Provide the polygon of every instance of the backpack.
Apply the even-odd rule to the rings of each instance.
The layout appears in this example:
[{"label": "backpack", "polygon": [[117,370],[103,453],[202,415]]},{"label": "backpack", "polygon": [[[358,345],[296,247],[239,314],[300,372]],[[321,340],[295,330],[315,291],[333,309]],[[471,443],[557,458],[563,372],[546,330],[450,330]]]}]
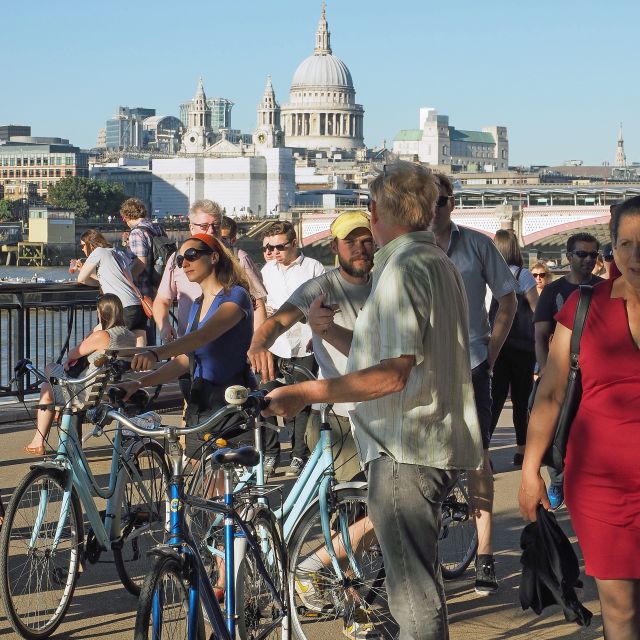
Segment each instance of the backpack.
[{"label": "backpack", "polygon": [[[533,352],[535,351],[535,333],[533,312],[525,295],[521,293],[516,293],[517,301],[517,308],[511,328],[505,341],[504,345],[511,348]],[[498,308],[498,301],[493,297],[489,312],[489,318],[492,328]],[[520,267],[515,276],[518,282],[523,267]]]},{"label": "backpack", "polygon": [[162,233],[158,234],[153,234],[149,228],[142,229],[150,238],[150,243],[152,251],[149,267],[149,277],[151,284],[154,288],[158,287],[160,283],[169,258],[173,254],[177,252],[177,245],[175,241],[169,238],[163,228],[158,225]]}]

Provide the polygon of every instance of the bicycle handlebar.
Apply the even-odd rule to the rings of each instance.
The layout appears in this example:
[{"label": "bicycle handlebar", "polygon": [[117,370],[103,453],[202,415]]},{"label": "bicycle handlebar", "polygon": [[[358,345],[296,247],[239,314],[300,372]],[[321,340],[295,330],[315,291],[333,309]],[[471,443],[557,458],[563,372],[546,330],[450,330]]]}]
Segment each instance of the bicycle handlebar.
[{"label": "bicycle handlebar", "polygon": [[296,372],[302,375],[307,380],[317,380],[317,377],[307,368],[302,365],[278,357],[277,363],[278,369],[284,374],[293,376]]},{"label": "bicycle handlebar", "polygon": [[138,425],[108,404],[102,404],[87,412],[87,419],[95,424],[103,426],[113,420],[141,436],[152,437],[157,437],[169,431],[173,431],[179,435],[199,433],[216,426],[224,419],[231,415],[242,413],[246,416],[247,420],[255,419],[268,404],[264,391],[257,391],[251,392],[244,387],[237,385],[228,388],[225,393],[225,400],[229,403],[218,410],[203,422],[193,426],[184,428],[176,427],[165,427],[161,429],[146,429]]}]

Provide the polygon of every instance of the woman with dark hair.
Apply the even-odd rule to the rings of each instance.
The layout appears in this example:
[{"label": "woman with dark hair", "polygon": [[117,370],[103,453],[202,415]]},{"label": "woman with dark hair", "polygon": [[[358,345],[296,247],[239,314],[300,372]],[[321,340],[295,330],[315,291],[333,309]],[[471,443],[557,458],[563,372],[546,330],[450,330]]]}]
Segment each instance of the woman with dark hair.
[{"label": "woman with dark hair", "polygon": [[103,294],[107,293],[116,295],[121,301],[124,311],[124,318],[125,326],[135,334],[137,339],[137,346],[144,346],[146,342],[145,328],[147,324],[147,317],[142,308],[139,296],[134,288],[128,258],[123,254],[114,249],[100,232],[92,229],[82,233],[80,240],[81,249],[87,257],[78,274],[78,283],[98,283]]},{"label": "woman with dark hair", "polygon": [[513,231],[499,229],[495,236],[495,244],[509,266],[518,283],[517,297],[518,307],[509,333],[494,366],[492,385],[492,415],[491,434],[495,429],[510,388],[513,411],[513,422],[516,434],[517,451],[514,455],[513,464],[518,466],[522,463],[527,431],[527,414],[528,400],[533,387],[533,377],[535,365],[535,346],[533,316],[538,299],[536,283],[530,271],[523,266],[523,261],[517,237]]},{"label": "woman with dark hair", "polygon": [[[105,350],[128,348],[136,346],[136,337],[124,326],[123,307],[118,297],[112,294],[104,294],[98,299],[97,312],[99,323],[95,330],[76,347],[70,350],[66,362],[62,364],[48,364],[44,371],[48,377],[62,378],[67,376],[67,371],[79,358],[87,356],[87,367],[74,377],[85,377],[95,370],[94,362]],[[40,405],[52,405],[63,406],[71,399],[73,406],[80,406],[85,402],[88,392],[86,388],[63,387],[47,383],[43,383],[40,389]],[[53,421],[54,413],[53,409],[38,409],[36,431],[30,443],[23,448],[24,452],[33,455],[42,456],[45,452],[44,444]]]},{"label": "woman with dark hair", "polygon": [[[595,285],[581,340],[579,362],[581,373],[582,395],[578,411],[573,421],[567,447],[564,476],[565,498],[584,558],[586,574],[596,578],[606,639],[640,638],[640,467],[638,460],[640,439],[640,196],[617,205],[613,214],[611,229],[614,260],[611,279]],[[539,471],[544,454],[550,444],[563,402],[570,368],[570,343],[579,294],[574,291],[556,316],[557,323],[547,362],[531,415],[519,497],[520,511],[526,520],[535,520],[537,505],[549,506],[545,485]]]},{"label": "woman with dark hair", "polygon": [[[213,236],[198,234],[185,241],[176,257],[176,264],[181,267],[189,280],[200,284],[203,294],[192,306],[186,333],[182,338],[136,355],[132,362],[132,369],[139,371],[151,369],[158,361],[173,357],[173,359],[154,371],[137,380],[119,385],[129,396],[141,387],[153,386],[175,380],[189,371],[191,377],[191,390],[184,419],[188,425],[196,424],[225,404],[224,391],[228,386],[236,384],[253,387],[256,383],[246,357],[253,333],[253,304],[248,292],[249,286],[239,265],[230,252]],[[202,444],[198,437],[187,435],[186,449],[191,457]]]}]

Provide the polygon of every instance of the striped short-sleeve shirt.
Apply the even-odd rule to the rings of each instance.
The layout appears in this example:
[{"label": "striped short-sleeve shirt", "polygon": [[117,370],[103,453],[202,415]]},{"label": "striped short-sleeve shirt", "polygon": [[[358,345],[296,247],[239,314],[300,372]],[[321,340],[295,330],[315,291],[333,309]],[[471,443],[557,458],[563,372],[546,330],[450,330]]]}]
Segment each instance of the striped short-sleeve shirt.
[{"label": "striped short-sleeve shirt", "polygon": [[437,247],[433,233],[425,231],[404,234],[383,247],[375,256],[372,274],[372,291],[357,319],[347,366],[348,372],[364,369],[400,356],[414,356],[416,362],[402,391],[371,401],[359,402],[350,414],[361,458],[365,464],[385,453],[401,463],[424,465],[442,469],[475,469],[481,465],[482,445],[471,380],[470,369],[467,304],[462,280],[451,260]]}]

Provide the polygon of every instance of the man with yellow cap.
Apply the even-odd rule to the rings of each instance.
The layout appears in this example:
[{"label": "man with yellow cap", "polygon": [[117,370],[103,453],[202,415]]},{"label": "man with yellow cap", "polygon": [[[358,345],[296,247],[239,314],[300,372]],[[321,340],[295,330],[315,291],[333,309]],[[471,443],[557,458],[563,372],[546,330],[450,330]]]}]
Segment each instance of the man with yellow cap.
[{"label": "man with yellow cap", "polygon": [[[331,247],[340,266],[302,284],[288,299],[264,324],[255,331],[248,355],[255,370],[261,373],[262,380],[273,380],[276,374],[273,357],[269,349],[277,338],[298,322],[305,322],[311,303],[320,295],[325,294],[325,304],[337,307],[340,311],[336,317],[336,323],[352,331],[358,313],[369,295],[371,287],[369,273],[373,265],[374,244],[368,216],[361,211],[349,211],[338,216],[331,225]],[[336,463],[336,473],[339,481],[352,479],[361,469],[351,432],[348,411],[353,408],[351,403],[334,404],[335,418],[332,418],[332,431],[335,443],[334,452],[339,454]],[[321,378],[337,377],[345,374],[347,357],[317,335],[313,333],[313,352],[318,363]],[[317,411],[312,411],[306,432],[309,449],[314,446],[319,436],[319,415]]]}]

